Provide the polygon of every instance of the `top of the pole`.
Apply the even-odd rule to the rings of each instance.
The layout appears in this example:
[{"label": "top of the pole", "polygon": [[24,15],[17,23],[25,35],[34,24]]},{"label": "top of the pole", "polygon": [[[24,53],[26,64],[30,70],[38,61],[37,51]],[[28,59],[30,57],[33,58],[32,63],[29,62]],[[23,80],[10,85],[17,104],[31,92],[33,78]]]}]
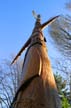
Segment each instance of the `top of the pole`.
[{"label": "top of the pole", "polygon": [[[31,43],[31,37],[34,37],[35,36],[35,37],[38,36],[41,37],[41,35],[43,35],[42,30],[47,27],[45,27],[52,23],[52,22],[55,21],[59,16],[56,16],[48,20],[48,21],[45,22],[45,23],[41,24],[41,17],[40,14],[37,15],[34,11],[32,11],[33,15],[36,20],[35,26],[34,28],[31,36],[24,45],[14,59],[11,64],[13,64],[25,49],[26,47],[28,47],[29,44]],[[37,33],[40,33],[41,35],[37,35]],[[42,37],[43,37],[43,36]]]},{"label": "top of the pole", "polygon": [[34,17],[36,20],[36,22],[40,22],[41,21],[41,17],[40,14],[36,14],[35,11],[32,11],[32,13]]}]

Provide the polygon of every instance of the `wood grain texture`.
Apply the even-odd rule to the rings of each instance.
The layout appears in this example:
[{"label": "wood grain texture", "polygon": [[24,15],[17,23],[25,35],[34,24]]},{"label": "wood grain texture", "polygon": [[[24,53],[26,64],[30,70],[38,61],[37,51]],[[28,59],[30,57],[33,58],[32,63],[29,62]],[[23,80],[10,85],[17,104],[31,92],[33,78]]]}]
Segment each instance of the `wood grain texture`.
[{"label": "wood grain texture", "polygon": [[45,46],[42,46],[38,44],[37,44],[33,46],[29,49],[29,50],[26,56],[25,62],[23,68],[22,75],[22,79],[21,84],[22,84],[27,80],[33,76],[37,74],[39,75],[39,77],[33,80],[27,88],[26,90],[22,91],[21,90],[16,101],[15,106],[14,108],[60,108],[60,101],[58,96],[56,84],[54,78],[52,71],[51,66],[49,59],[47,55],[47,51]]},{"label": "wood grain texture", "polygon": [[31,41],[26,53],[26,54],[23,65],[22,71],[22,75],[21,82],[19,86],[20,89],[22,85],[26,86],[25,85],[24,83],[36,75],[38,75],[38,77],[36,77],[32,80],[30,80],[32,81],[27,83],[29,83],[27,87],[24,89],[22,89],[18,92],[16,100],[13,103],[13,108],[61,108],[60,101],[58,94],[58,93],[54,77],[51,66],[49,58],[47,52],[46,44],[45,43],[43,34],[41,29],[39,28],[41,24],[39,23],[41,22],[38,22],[34,29],[34,30],[31,37]]}]

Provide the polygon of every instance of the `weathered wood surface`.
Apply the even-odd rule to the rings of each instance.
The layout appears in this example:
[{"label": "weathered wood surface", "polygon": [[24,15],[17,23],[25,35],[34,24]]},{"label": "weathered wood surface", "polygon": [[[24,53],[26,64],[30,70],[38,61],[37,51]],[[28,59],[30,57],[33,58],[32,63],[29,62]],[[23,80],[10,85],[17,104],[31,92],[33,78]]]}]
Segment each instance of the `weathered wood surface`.
[{"label": "weathered wood surface", "polygon": [[[28,82],[28,86],[23,89],[19,90],[19,91],[16,98],[13,103],[13,108],[61,108],[60,104],[60,100],[58,94],[56,85],[53,73],[51,67],[50,61],[48,57],[46,45],[44,39],[43,33],[42,33],[41,29],[38,28],[38,26],[36,26],[32,34],[31,41],[26,53],[26,55],[24,61],[22,73],[22,77],[20,86],[19,89],[23,84],[24,86],[22,87],[26,86],[24,84],[27,80]],[[34,78],[29,83],[29,81],[33,76]],[[38,75],[39,76],[35,77],[34,76]]]}]

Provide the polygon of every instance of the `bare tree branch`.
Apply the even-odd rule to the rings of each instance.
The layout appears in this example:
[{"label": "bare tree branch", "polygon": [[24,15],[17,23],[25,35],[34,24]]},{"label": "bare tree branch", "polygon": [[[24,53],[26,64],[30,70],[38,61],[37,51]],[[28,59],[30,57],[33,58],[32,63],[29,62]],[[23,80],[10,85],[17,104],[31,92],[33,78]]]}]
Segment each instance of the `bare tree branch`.
[{"label": "bare tree branch", "polygon": [[0,78],[0,97],[1,95],[0,100],[0,104],[1,108],[9,108],[9,107],[11,104],[13,97],[14,97],[16,92],[18,88],[18,86],[20,82],[22,69],[22,61],[20,60],[14,65],[12,66],[10,65],[11,61],[10,60],[6,60],[3,62],[2,63],[0,66],[0,73],[1,71]]},{"label": "bare tree branch", "polygon": [[49,26],[49,31],[50,35],[54,41],[55,45],[63,55],[70,59],[71,59],[71,16],[70,18],[67,14],[67,16],[62,16],[57,20]]}]

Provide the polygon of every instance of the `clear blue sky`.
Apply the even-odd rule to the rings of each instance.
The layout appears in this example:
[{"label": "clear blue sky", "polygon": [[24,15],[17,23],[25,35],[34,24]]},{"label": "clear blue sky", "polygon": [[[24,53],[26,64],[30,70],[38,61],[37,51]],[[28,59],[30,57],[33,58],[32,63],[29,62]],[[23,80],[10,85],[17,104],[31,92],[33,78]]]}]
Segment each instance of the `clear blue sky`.
[{"label": "clear blue sky", "polygon": [[[65,4],[63,4],[67,2],[67,0],[0,0],[0,60],[6,58],[8,58],[12,53],[16,54],[20,49],[29,37],[31,34],[32,30],[34,26],[35,20],[33,16],[32,15],[32,10],[33,10],[37,11],[35,12],[41,14],[42,20],[42,22],[45,22],[47,20],[51,17],[61,14],[66,14],[69,12],[65,10]],[[47,39],[47,36],[46,37]]]}]

